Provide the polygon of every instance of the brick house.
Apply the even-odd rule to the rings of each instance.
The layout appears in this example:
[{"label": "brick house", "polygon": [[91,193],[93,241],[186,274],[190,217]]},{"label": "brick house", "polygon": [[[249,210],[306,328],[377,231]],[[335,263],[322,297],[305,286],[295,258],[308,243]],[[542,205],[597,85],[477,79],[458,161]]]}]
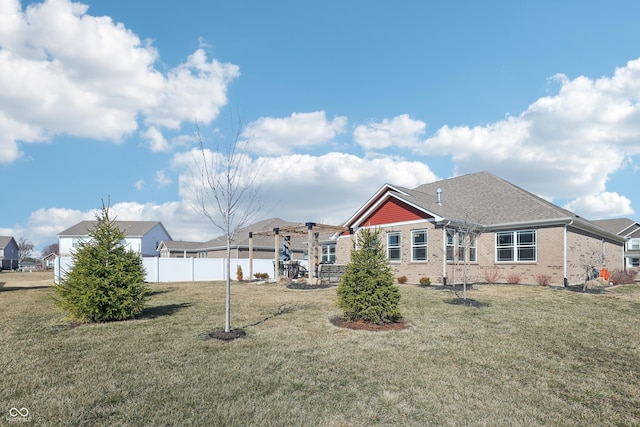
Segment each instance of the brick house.
[{"label": "brick house", "polygon": [[[584,283],[588,265],[598,269],[605,267],[610,270],[623,268],[623,251],[625,239],[573,213],[487,172],[480,172],[422,185],[413,189],[385,184],[343,224],[355,233],[361,228],[374,228],[379,230],[395,276],[407,276],[409,283],[416,283],[423,277],[429,277],[433,283],[456,283],[461,281],[466,269],[467,282],[486,282],[490,276],[497,276],[497,282],[506,282],[509,276],[520,278],[520,283],[536,283],[540,274],[549,276],[553,285]],[[356,239],[353,234],[343,233],[336,243],[336,263],[347,264]]]}]

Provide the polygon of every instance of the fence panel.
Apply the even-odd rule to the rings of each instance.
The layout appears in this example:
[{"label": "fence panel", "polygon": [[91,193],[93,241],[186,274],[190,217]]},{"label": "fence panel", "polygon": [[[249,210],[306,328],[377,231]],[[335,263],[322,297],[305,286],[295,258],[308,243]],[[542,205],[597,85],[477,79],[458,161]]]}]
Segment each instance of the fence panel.
[{"label": "fence panel", "polygon": [[[227,261],[223,258],[176,258],[142,257],[145,273],[145,282],[176,282],[225,280],[226,276],[225,271]],[[58,285],[67,272],[73,267],[72,257],[56,257],[54,264],[54,282]],[[268,273],[270,278],[275,277],[273,260],[253,259],[253,273]],[[231,259],[231,280],[237,280],[237,265],[241,266],[245,280],[253,279],[248,277],[250,269],[249,259]]]}]

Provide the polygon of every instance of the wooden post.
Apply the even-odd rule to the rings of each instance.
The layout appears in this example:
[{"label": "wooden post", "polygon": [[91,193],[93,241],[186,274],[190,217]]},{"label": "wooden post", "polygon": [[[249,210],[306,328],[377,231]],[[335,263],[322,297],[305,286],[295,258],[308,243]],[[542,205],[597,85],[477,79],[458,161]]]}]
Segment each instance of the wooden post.
[{"label": "wooden post", "polygon": [[316,224],[312,222],[307,222],[306,224],[308,231],[308,278],[310,282],[312,277],[315,272],[314,258],[315,260],[313,241],[314,243],[313,234],[313,226]]}]

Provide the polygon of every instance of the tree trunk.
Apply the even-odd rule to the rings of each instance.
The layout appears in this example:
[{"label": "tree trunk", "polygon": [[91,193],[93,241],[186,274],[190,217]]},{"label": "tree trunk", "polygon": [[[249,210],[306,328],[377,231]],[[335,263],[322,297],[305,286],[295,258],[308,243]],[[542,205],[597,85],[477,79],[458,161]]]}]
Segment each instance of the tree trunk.
[{"label": "tree trunk", "polygon": [[227,234],[227,245],[226,268],[226,275],[225,298],[225,332],[230,332],[230,293],[231,271],[230,264],[231,247],[230,236],[231,235]]}]

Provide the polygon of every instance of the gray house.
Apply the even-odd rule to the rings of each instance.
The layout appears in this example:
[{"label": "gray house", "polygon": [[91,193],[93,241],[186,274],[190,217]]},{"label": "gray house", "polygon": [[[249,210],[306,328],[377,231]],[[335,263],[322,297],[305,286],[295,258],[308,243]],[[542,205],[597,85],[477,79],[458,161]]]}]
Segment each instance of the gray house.
[{"label": "gray house", "polygon": [[618,218],[616,219],[598,220],[593,222],[605,229],[618,235],[626,239],[625,250],[624,248],[625,268],[640,268],[640,223],[627,218]]},{"label": "gray house", "polygon": [[19,264],[19,248],[17,243],[13,237],[7,236],[0,236],[0,269],[5,270],[13,270],[18,268]]}]

